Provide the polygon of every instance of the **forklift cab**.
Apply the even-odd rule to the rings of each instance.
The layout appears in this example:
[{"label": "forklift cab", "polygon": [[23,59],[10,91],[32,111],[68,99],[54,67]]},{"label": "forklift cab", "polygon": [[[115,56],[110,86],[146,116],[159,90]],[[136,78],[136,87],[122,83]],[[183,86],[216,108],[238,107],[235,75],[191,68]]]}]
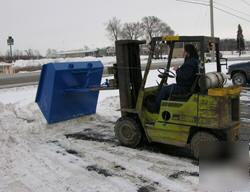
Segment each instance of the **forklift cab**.
[{"label": "forklift cab", "polygon": [[[154,113],[159,113],[153,106],[157,92],[161,90],[163,86],[169,85],[170,84],[168,80],[171,78],[176,78],[175,72],[171,71],[172,63],[172,58],[174,58],[176,54],[174,54],[176,48],[180,52],[178,56],[183,55],[184,49],[185,44],[193,44],[198,51],[199,57],[200,59],[198,67],[198,72],[195,79],[192,83],[192,85],[188,92],[184,94],[171,94],[169,98],[165,98],[166,100],[175,101],[187,101],[195,93],[208,91],[209,88],[216,88],[223,87],[226,82],[226,77],[221,72],[221,64],[219,46],[219,38],[215,38],[199,36],[194,37],[184,36],[181,37],[177,36],[168,36],[166,37],[160,37],[154,38],[151,44],[155,47],[163,47],[164,45],[169,49],[168,57],[168,61],[166,64],[165,68],[158,69],[159,75],[161,81],[157,87],[156,94],[148,95],[144,98],[144,103],[148,110]],[[205,58],[206,52],[214,50],[216,59],[215,68],[213,73],[215,77],[214,81],[219,80],[209,85],[205,82],[207,77],[206,74],[206,69],[205,65],[206,57]],[[177,65],[180,66],[185,61],[180,61]],[[147,89],[144,90],[147,92]],[[176,66],[176,62],[174,63]]]},{"label": "forklift cab", "polygon": [[[236,141],[238,137],[240,124],[239,111],[239,105],[240,87],[224,87],[226,79],[221,72],[220,54],[219,47],[219,38],[206,37],[202,36],[168,36],[153,38],[149,46],[149,54],[147,63],[143,74],[140,58],[140,45],[146,41],[122,40],[116,42],[116,47],[117,63],[114,68],[116,84],[120,93],[121,118],[117,122],[115,126],[115,134],[121,144],[130,147],[137,147],[142,141],[155,142],[190,148],[195,158],[199,158],[203,155],[202,152],[206,150],[206,155],[209,155],[209,149],[211,154],[215,151],[211,146],[220,141]],[[191,43],[195,45],[199,52],[200,60],[199,71],[196,79],[190,91],[187,95],[173,95],[169,98],[161,102],[160,112],[154,113],[147,108],[147,99],[158,92],[167,83],[169,78],[173,77],[171,71],[171,66],[175,45],[179,43]],[[167,63],[160,75],[161,79],[158,85],[151,87],[146,87],[146,82],[150,72],[156,49],[163,46],[167,46],[169,51]],[[206,73],[205,62],[205,53],[210,49],[215,50],[216,66],[216,71],[211,73]]]}]

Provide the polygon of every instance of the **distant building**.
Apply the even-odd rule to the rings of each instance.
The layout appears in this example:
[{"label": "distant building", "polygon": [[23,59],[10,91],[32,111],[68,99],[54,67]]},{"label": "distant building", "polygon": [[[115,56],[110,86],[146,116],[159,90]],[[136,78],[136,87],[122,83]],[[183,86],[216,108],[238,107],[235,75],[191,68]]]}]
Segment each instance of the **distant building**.
[{"label": "distant building", "polygon": [[107,46],[106,51],[107,56],[115,56],[116,52],[115,51],[115,47],[108,47]]},{"label": "distant building", "polygon": [[100,48],[99,51],[99,55],[100,57],[107,56],[115,56],[115,47],[103,47],[105,48]]},{"label": "distant building", "polygon": [[87,50],[81,49],[79,49],[77,50],[61,51],[57,53],[57,57],[64,57],[62,58],[69,57],[85,57],[89,56],[98,57],[99,55],[99,49],[91,49]]}]

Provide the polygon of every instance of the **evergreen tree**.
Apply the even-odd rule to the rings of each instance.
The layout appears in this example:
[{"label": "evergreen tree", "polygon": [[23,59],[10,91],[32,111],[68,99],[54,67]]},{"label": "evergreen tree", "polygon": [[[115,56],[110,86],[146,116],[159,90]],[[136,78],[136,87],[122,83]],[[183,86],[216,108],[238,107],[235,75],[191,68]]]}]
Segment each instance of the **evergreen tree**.
[{"label": "evergreen tree", "polygon": [[239,51],[239,55],[241,55],[241,52],[245,50],[245,43],[244,39],[243,32],[241,25],[239,23],[238,27],[237,36],[237,50]]}]

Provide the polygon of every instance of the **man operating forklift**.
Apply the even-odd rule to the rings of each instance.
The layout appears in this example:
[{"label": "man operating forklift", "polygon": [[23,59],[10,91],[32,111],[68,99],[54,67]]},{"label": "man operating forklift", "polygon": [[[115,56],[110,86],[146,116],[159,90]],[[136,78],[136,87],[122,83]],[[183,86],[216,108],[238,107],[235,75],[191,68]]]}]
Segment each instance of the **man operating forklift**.
[{"label": "man operating forklift", "polygon": [[[226,78],[221,72],[221,65],[219,55],[219,38],[200,36],[168,36],[153,38],[150,44],[150,50],[147,64],[144,73],[142,73],[140,54],[140,44],[146,43],[141,41],[122,40],[116,42],[117,63],[114,67],[115,75],[114,73],[115,81],[118,86],[120,95],[121,116],[115,125],[115,134],[121,144],[130,147],[137,147],[144,141],[161,143],[166,144],[189,148],[196,159],[216,156],[219,143],[224,143],[228,144],[237,140],[239,136],[240,120],[240,96],[241,88],[234,86],[225,86]],[[159,75],[161,82],[157,85],[150,87],[146,87],[147,79],[151,68],[152,60],[157,46],[167,45],[169,49],[169,53],[168,60],[165,67],[158,69]],[[183,65],[178,69],[176,69],[176,74],[170,71],[174,50],[177,43],[185,43],[184,51],[185,61]],[[210,42],[212,42],[216,55],[216,71],[206,73],[205,57],[205,53],[210,47]],[[176,77],[176,84],[168,84],[168,79]],[[191,43],[199,48],[199,58],[195,47]]]},{"label": "man operating forklift", "polygon": [[183,55],[185,59],[184,64],[180,67],[179,68],[175,67],[174,69],[176,72],[176,83],[171,85],[163,86],[156,96],[155,101],[149,101],[149,108],[150,108],[152,112],[158,113],[160,109],[161,101],[168,98],[173,94],[174,95],[185,95],[189,93],[191,88],[194,83],[196,78],[196,74],[198,73],[199,59],[198,53],[197,50],[194,45],[190,44],[186,44],[184,47],[184,51]]}]

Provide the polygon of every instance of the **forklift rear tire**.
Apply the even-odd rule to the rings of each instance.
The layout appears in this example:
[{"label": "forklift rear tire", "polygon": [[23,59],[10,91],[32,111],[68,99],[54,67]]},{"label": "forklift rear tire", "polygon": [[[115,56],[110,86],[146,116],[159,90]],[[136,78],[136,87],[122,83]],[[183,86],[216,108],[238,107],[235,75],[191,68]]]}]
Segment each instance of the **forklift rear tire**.
[{"label": "forklift rear tire", "polygon": [[134,148],[140,145],[142,141],[143,135],[142,130],[140,125],[137,121],[132,118],[128,117],[122,117],[116,122],[115,129],[115,133],[116,137],[122,145],[129,147]]},{"label": "forklift rear tire", "polygon": [[195,158],[199,160],[200,159],[205,159],[214,158],[218,155],[219,151],[218,152],[219,146],[218,148],[219,140],[215,135],[207,132],[198,132],[192,137],[191,142],[191,150],[194,157]]}]

